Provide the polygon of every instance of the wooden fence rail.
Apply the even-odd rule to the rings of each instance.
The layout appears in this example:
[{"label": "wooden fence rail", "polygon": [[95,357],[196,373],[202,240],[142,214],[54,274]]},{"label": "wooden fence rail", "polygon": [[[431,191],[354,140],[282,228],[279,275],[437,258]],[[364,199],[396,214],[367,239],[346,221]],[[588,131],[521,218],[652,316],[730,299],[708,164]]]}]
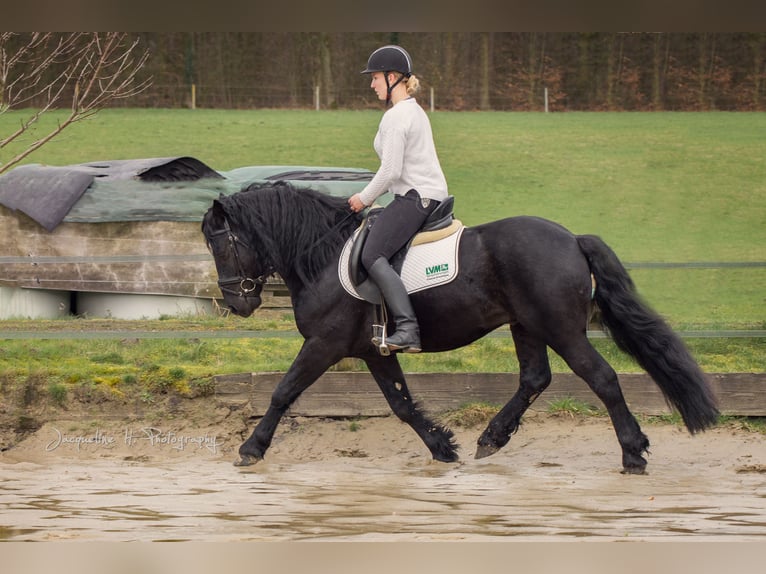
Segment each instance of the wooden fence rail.
[{"label": "wooden fence rail", "polygon": [[[414,399],[430,412],[440,412],[461,407],[468,403],[477,402],[502,405],[510,399],[518,384],[518,374],[488,373],[409,373],[406,380]],[[327,372],[297,400],[290,409],[291,415],[330,417],[377,416],[390,414],[390,409],[370,374],[365,372]],[[722,414],[744,416],[766,416],[766,373],[709,374]],[[269,404],[272,391],[284,373],[244,373],[214,377],[216,397],[220,401],[231,405],[249,403],[256,416],[262,416]],[[645,374],[621,374],[620,384],[627,402],[634,413],[654,415],[671,413],[657,385]],[[551,402],[567,397],[602,408],[602,404],[584,382],[574,374],[554,374],[552,384],[530,408],[546,411]]]}]

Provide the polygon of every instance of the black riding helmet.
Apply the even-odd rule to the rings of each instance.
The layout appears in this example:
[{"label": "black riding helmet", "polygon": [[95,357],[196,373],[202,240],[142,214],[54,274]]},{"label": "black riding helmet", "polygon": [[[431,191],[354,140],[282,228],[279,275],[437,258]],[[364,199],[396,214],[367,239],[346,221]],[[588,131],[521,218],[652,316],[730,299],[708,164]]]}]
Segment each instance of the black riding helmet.
[{"label": "black riding helmet", "polygon": [[[387,45],[377,49],[369,56],[366,69],[361,72],[363,74],[370,74],[376,72],[383,72],[385,75],[385,79],[387,87],[387,99],[386,104],[390,103],[391,92],[395,86],[405,78],[409,78],[412,74],[412,61],[410,56],[406,50],[399,46],[395,45]],[[403,74],[395,83],[389,86],[388,73],[394,71]]]}]

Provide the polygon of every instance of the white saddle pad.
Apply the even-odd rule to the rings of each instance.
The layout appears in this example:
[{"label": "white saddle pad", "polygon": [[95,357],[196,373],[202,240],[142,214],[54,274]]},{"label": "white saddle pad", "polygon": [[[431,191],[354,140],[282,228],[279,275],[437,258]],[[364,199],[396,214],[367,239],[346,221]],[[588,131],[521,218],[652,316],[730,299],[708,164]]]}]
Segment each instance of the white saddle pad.
[{"label": "white saddle pad", "polygon": [[[462,227],[455,233],[437,241],[413,246],[408,249],[402,268],[401,276],[408,293],[413,293],[451,282],[458,275],[458,259],[457,255],[459,243],[464,227]],[[349,275],[349,259],[353,243],[359,232],[358,230],[345,244],[339,259],[338,270],[339,278],[346,292],[359,299],[363,299],[354,288]]]}]

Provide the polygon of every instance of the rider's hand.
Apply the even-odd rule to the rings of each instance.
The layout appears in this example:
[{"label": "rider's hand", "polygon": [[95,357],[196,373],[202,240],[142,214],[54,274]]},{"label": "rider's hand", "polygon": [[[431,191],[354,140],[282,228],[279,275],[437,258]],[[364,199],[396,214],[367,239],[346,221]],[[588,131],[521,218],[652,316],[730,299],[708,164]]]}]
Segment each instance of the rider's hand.
[{"label": "rider's hand", "polygon": [[348,201],[349,206],[353,211],[358,213],[366,207],[361,200],[359,192],[350,197]]}]

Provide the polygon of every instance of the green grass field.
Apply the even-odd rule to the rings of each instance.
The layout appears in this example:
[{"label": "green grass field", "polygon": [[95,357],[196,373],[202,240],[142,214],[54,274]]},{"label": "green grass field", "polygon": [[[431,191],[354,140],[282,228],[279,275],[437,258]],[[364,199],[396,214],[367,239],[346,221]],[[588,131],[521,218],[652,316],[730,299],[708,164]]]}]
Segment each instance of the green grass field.
[{"label": "green grass field", "polygon": [[[766,259],[766,137],[766,113],[565,113],[435,112],[431,117],[438,150],[459,215],[469,226],[515,214],[532,214],[553,219],[577,233],[601,234],[626,261],[762,261]],[[97,160],[191,155],[221,171],[251,165],[307,165],[376,168],[378,164],[371,144],[380,116],[380,111],[195,110],[119,110],[104,110],[91,119],[66,129],[60,136],[25,161],[58,165]],[[0,115],[0,135],[8,133],[23,114],[18,112]],[[24,142],[0,151],[0,161],[6,161]],[[42,130],[58,118],[44,117]]]},{"label": "green grass field", "polygon": [[[451,191],[456,197],[456,215],[469,226],[522,213],[553,219],[577,233],[594,233],[605,239],[626,264],[654,262],[766,262],[766,113],[564,113],[435,112],[431,115],[435,139]],[[304,165],[361,167],[375,170],[378,164],[371,144],[380,116],[380,111],[243,110],[116,110],[105,110],[89,120],[74,125],[25,161],[58,165],[98,160],[191,155],[221,171],[251,165]],[[636,269],[631,273],[646,300],[675,324],[685,328],[763,328],[766,324],[766,266],[730,269]],[[8,133],[24,115],[23,111],[0,115],[0,135]],[[26,143],[20,142],[0,151],[0,161],[6,161]],[[45,115],[38,132],[50,127],[58,117]]]},{"label": "green grass field", "polygon": [[[766,113],[564,113],[437,112],[431,115],[434,135],[459,218],[470,226],[521,213],[551,218],[577,233],[594,233],[605,239],[627,265],[651,262],[766,262]],[[381,111],[193,110],[105,110],[90,120],[73,126],[24,162],[60,165],[99,160],[190,155],[221,171],[251,165],[299,165],[377,168],[378,162],[371,145]],[[135,356],[114,341],[76,343],[90,358],[90,370],[80,365],[55,375],[64,382],[99,381],[117,387],[154,376],[173,382],[172,368],[184,369],[186,383],[211,374],[244,370],[284,370],[297,350],[298,340],[262,339],[252,341],[142,342]],[[645,299],[679,330],[766,329],[766,266],[729,268],[632,269],[631,273]],[[517,370],[510,339],[487,339],[463,350],[432,356],[403,357],[404,369],[425,371],[476,370]],[[759,338],[688,340],[706,371],[763,371],[766,367],[766,344]],[[51,370],[47,346],[61,342],[26,341],[18,354],[7,345],[0,354],[0,369],[23,378]],[[596,343],[620,371],[634,370],[607,340]],[[9,133],[25,114],[16,112],[0,115],[0,138]],[[0,150],[0,161],[8,161],[26,142],[19,142]],[[42,120],[39,132],[58,119],[50,114]],[[554,370],[566,370],[566,365],[555,363]],[[257,314],[248,324],[260,325]]]}]

